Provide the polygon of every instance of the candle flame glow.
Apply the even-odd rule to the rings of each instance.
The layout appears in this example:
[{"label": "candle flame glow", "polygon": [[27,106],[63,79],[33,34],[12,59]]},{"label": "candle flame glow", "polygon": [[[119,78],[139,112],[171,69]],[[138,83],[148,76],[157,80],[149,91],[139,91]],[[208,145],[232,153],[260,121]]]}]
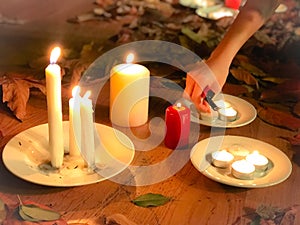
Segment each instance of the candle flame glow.
[{"label": "candle flame glow", "polygon": [[80,87],[79,86],[75,86],[72,90],[72,95],[74,98],[77,94],[78,96],[80,92]]},{"label": "candle flame glow", "polygon": [[84,99],[88,99],[90,97],[91,93],[91,91],[87,91],[83,97]]},{"label": "candle flame glow", "polygon": [[54,47],[56,48],[53,48],[52,52],[51,50],[50,63],[52,64],[56,63],[61,53],[61,49],[58,47]]},{"label": "candle flame glow", "polygon": [[134,54],[133,53],[129,53],[126,58],[126,63],[132,63],[134,59]]},{"label": "candle flame glow", "polygon": [[177,103],[176,106],[179,108],[181,108],[182,104],[181,103]]}]

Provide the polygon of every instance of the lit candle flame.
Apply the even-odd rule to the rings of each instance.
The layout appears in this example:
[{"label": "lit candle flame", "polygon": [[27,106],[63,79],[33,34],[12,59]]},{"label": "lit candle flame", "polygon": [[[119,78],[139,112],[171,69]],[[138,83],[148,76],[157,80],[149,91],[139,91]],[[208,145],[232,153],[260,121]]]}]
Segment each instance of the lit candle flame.
[{"label": "lit candle flame", "polygon": [[72,90],[72,96],[74,97],[78,95],[79,95],[80,91],[80,87],[79,86],[75,86]]},{"label": "lit candle flame", "polygon": [[90,97],[91,93],[91,91],[87,91],[83,97],[84,99],[88,99]]},{"label": "lit candle flame", "polygon": [[52,52],[51,50],[50,63],[52,64],[56,63],[61,53],[61,49],[58,47],[54,47],[56,48],[53,48]]},{"label": "lit candle flame", "polygon": [[181,103],[177,103],[177,105],[175,105],[179,108],[181,108],[182,104]]},{"label": "lit candle flame", "polygon": [[134,59],[134,54],[133,53],[129,53],[126,58],[126,63],[132,63]]}]

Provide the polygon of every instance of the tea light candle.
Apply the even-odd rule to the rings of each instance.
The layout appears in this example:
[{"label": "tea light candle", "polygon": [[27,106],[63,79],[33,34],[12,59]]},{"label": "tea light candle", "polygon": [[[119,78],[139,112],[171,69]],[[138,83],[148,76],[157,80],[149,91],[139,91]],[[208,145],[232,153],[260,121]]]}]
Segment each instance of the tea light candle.
[{"label": "tea light candle", "polygon": [[82,98],[80,106],[81,126],[81,153],[87,164],[90,169],[94,167],[95,161],[95,154],[94,147],[95,149],[94,138],[94,128],[93,115],[92,102],[89,98],[91,94],[92,93],[88,90]]},{"label": "tea light candle", "polygon": [[257,171],[262,171],[266,169],[268,165],[268,161],[267,156],[266,158],[263,154],[262,156],[258,151],[253,151],[252,153],[246,156],[246,160],[254,165]]},{"label": "tea light candle", "polygon": [[231,162],[233,161],[234,157],[232,154],[225,150],[221,150],[212,153],[212,162],[216,167],[225,168],[229,166],[230,166]]},{"label": "tea light candle", "polygon": [[48,121],[49,143],[49,149],[51,161],[51,165],[56,168],[60,168],[62,166],[64,153],[63,130],[62,121],[62,111],[61,88],[61,70],[60,66],[56,64],[56,62],[60,55],[61,51],[59,47],[55,47],[51,53],[50,59],[50,63],[45,70],[46,78],[47,105]]},{"label": "tea light candle", "polygon": [[175,104],[177,105],[170,106],[166,109],[165,116],[166,129],[166,133],[164,141],[165,146],[172,149],[179,148],[183,147],[188,145],[189,141],[190,127],[190,110],[189,108],[184,106],[180,103]]},{"label": "tea light candle", "polygon": [[69,103],[69,154],[72,156],[76,156],[80,155],[81,137],[81,123],[80,110],[81,98],[79,94],[80,92],[80,88],[79,86],[75,86],[72,91],[72,98],[70,98]]},{"label": "tea light candle", "polygon": [[230,103],[226,101],[221,100],[217,100],[214,102],[217,106],[217,107],[221,109],[222,108],[228,108],[232,107]]},{"label": "tea light candle", "polygon": [[227,121],[231,122],[235,120],[236,120],[237,116],[237,111],[231,107],[227,108],[222,108],[218,110],[219,115],[219,119],[223,121]]},{"label": "tea light candle", "polygon": [[251,179],[253,178],[253,174],[255,171],[255,166],[251,163],[243,159],[244,160],[239,160],[232,163],[231,168],[232,166],[232,175],[237,178],[242,179]]},{"label": "tea light candle", "polygon": [[227,148],[227,151],[234,155],[235,160],[238,160],[245,159],[245,158],[250,152],[247,148],[242,145],[236,144],[235,144],[231,145],[231,146]]},{"label": "tea light candle", "polygon": [[128,54],[126,61],[127,63],[117,65],[112,68],[110,78],[110,118],[113,124],[125,127],[129,127],[130,126],[134,127],[142,125],[146,123],[148,119],[149,90],[150,86],[150,71],[145,67],[141,65],[132,63],[134,58],[134,54]]}]

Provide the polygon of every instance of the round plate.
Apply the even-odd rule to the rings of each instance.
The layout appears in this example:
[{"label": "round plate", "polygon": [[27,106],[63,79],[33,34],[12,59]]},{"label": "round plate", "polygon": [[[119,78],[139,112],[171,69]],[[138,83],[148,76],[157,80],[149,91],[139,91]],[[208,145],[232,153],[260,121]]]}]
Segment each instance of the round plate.
[{"label": "round plate", "polygon": [[[132,161],[134,156],[134,145],[126,135],[119,131],[107,126],[95,123],[95,127],[101,144],[99,145],[101,150],[95,155],[95,159],[97,167],[97,172],[88,172],[86,169],[76,166],[77,161],[73,162],[71,167],[66,166],[58,171],[47,171],[40,169],[39,165],[43,164],[45,161],[49,161],[50,157],[48,150],[48,124],[44,124],[33,127],[20,133],[14,137],[8,142],[3,151],[3,161],[8,170],[18,177],[33,183],[42,185],[60,187],[67,187],[85,185],[102,181],[116,175],[126,169]],[[68,150],[69,134],[69,121],[63,122],[64,136],[64,148]]]},{"label": "round plate", "polygon": [[213,20],[217,20],[226,17],[235,17],[238,13],[240,11],[225,7],[221,5],[216,5],[216,6],[205,8],[200,8],[196,9],[196,14],[200,16],[201,17]]},{"label": "round plate", "polygon": [[[217,136],[208,138],[203,140],[199,142],[192,148],[191,155],[191,161],[197,170],[207,177],[213,180],[224,184],[238,187],[251,188],[258,188],[271,186],[282,182],[288,178],[291,173],[292,169],[292,165],[289,159],[282,151],[275,147],[267,143],[258,140],[240,136],[233,136],[228,135],[224,136]],[[272,166],[266,170],[265,175],[250,180],[246,180],[238,179],[234,177],[227,171],[221,170],[212,165],[210,157],[211,153],[218,150],[229,147],[234,145],[238,145],[243,147],[249,150],[257,150],[271,161]]]},{"label": "round plate", "polygon": [[244,126],[250,123],[256,118],[257,114],[257,112],[253,105],[246,101],[240,98],[231,95],[223,94],[222,95],[222,99],[223,97],[225,102],[226,101],[230,103],[232,107],[236,109],[238,111],[238,115],[236,120],[231,122],[225,122],[219,119],[211,120],[203,120],[192,115],[191,116],[191,121],[197,123],[204,125],[209,126],[224,128],[232,128]]},{"label": "round plate", "polygon": [[204,7],[208,7],[220,4],[223,3],[219,0],[197,0],[199,1],[193,0],[179,0],[179,4],[186,7],[195,8]]}]

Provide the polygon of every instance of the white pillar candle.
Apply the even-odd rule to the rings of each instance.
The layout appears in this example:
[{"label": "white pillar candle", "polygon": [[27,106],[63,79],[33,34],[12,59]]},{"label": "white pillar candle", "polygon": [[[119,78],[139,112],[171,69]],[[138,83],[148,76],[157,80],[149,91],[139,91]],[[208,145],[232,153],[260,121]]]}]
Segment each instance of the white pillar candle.
[{"label": "white pillar candle", "polygon": [[146,123],[148,119],[148,112],[150,80],[150,74],[149,70],[145,67],[141,65],[132,63],[133,59],[133,54],[129,54],[127,57],[126,63],[117,65],[113,67],[111,71],[110,84],[110,118],[112,123],[116,125],[127,127],[131,126],[134,127],[142,125]]},{"label": "white pillar candle", "polygon": [[243,160],[239,160],[232,163],[231,168],[232,166],[232,175],[237,178],[242,179],[251,179],[253,178],[253,174],[255,170],[255,168],[253,164],[249,162],[244,159]]},{"label": "white pillar candle", "polygon": [[229,167],[234,158],[234,156],[232,154],[225,150],[221,150],[212,153],[212,163],[217,167],[224,168]]},{"label": "white pillar candle", "polygon": [[247,155],[246,160],[254,165],[257,171],[262,171],[266,169],[268,165],[268,159],[263,155],[262,155],[257,151],[253,151],[251,154]]},{"label": "white pillar candle", "polygon": [[72,156],[76,156],[80,155],[81,137],[81,121],[80,110],[81,98],[79,94],[80,92],[80,88],[79,86],[75,86],[72,91],[72,97],[69,101],[69,154]]},{"label": "white pillar candle", "polygon": [[52,50],[50,59],[50,63],[45,70],[46,78],[47,103],[48,117],[49,142],[49,148],[51,160],[52,167],[58,168],[62,166],[64,153],[63,131],[62,122],[62,112],[61,89],[61,70],[60,66],[55,63],[60,55],[60,49],[61,48],[57,47]]},{"label": "white pillar candle", "polygon": [[85,95],[82,97],[81,104],[80,112],[81,118],[81,153],[89,168],[93,169],[95,162],[95,154],[94,147],[95,149],[94,138],[94,131],[93,112],[92,103],[91,99],[89,99],[91,92],[87,91]]}]

